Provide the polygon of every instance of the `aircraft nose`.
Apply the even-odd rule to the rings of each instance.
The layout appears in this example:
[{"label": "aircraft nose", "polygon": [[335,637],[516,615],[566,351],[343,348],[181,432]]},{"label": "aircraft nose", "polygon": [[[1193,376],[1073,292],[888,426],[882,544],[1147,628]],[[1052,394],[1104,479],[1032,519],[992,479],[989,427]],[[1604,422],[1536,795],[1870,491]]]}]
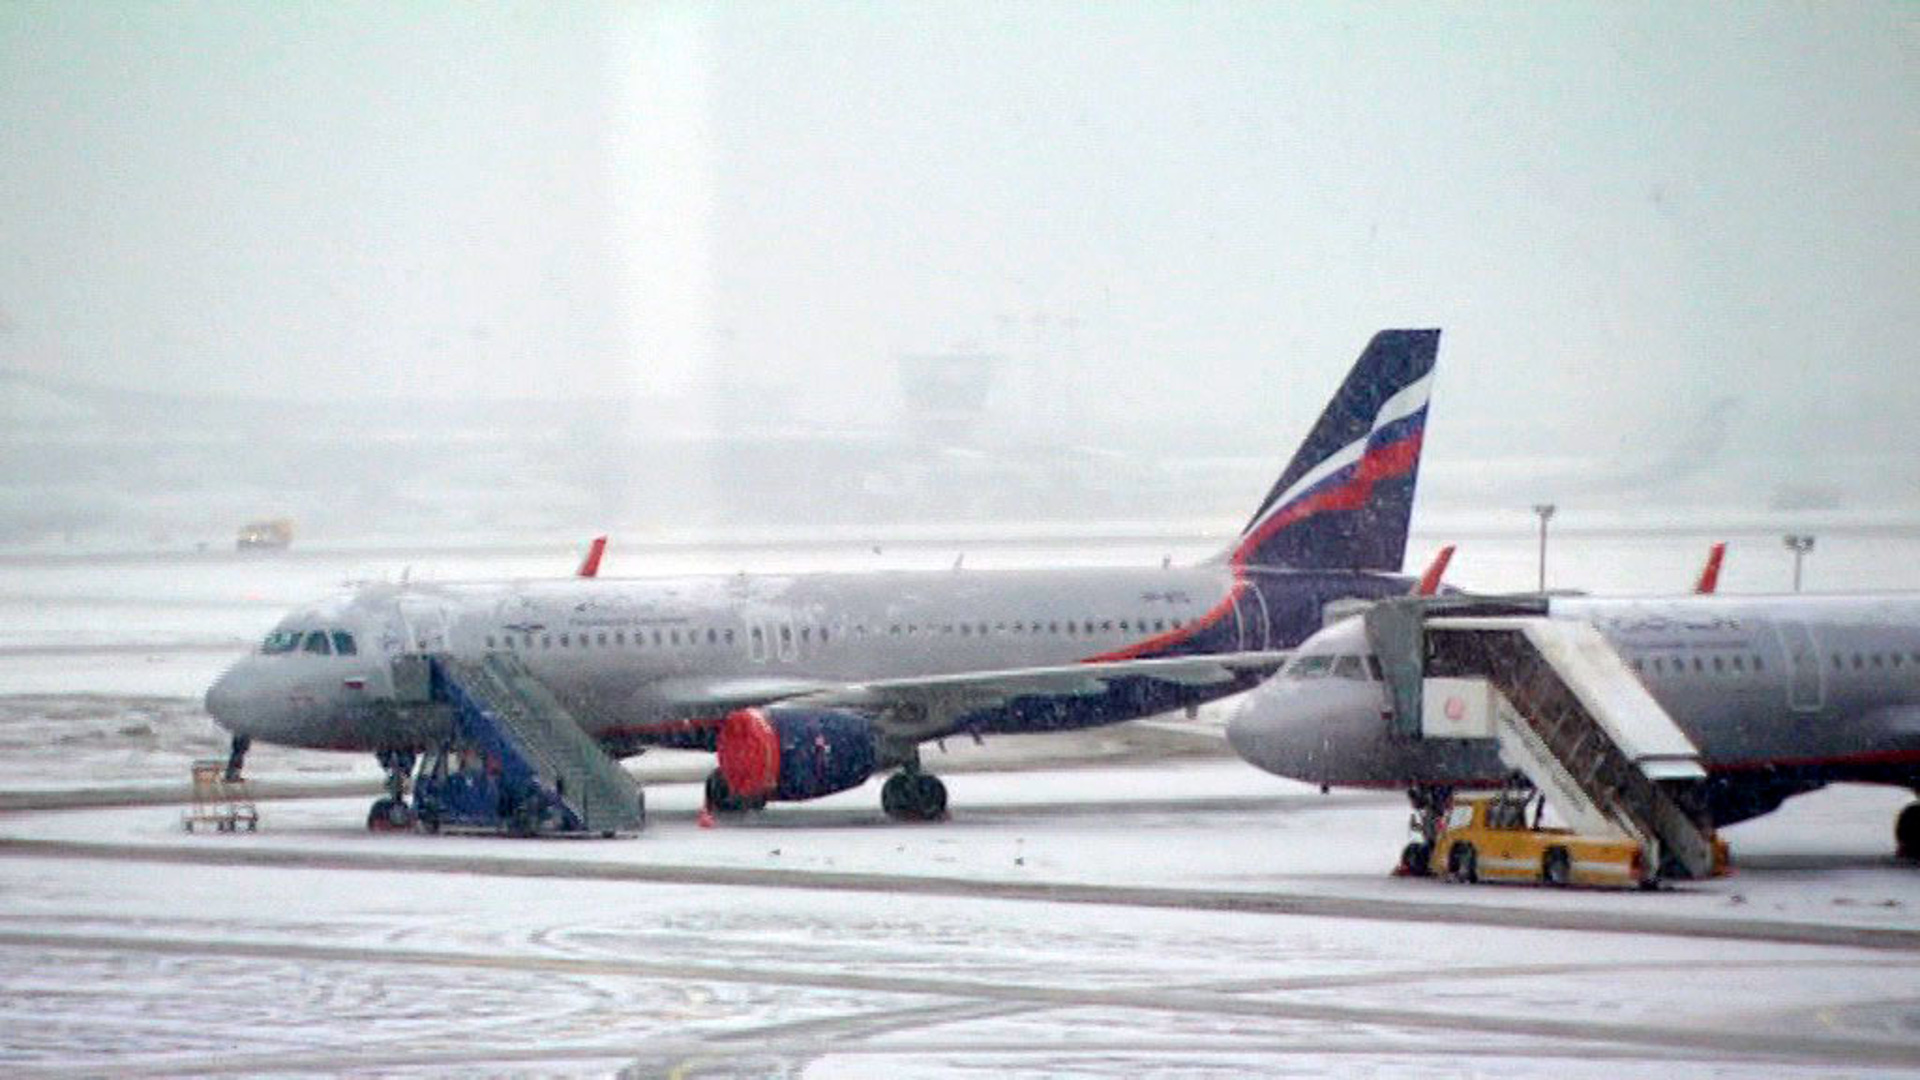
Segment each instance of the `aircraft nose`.
[{"label": "aircraft nose", "polygon": [[1226,733],[1228,743],[1241,758],[1263,768],[1270,768],[1266,762],[1275,755],[1276,744],[1284,734],[1275,700],[1280,695],[1271,687],[1264,687],[1244,696],[1227,722]]},{"label": "aircraft nose", "polygon": [[1269,684],[1246,696],[1227,724],[1227,739],[1236,753],[1251,764],[1278,775],[1315,782],[1325,782],[1337,751],[1342,751],[1356,715],[1365,716],[1366,709],[1363,697],[1335,679],[1304,682],[1293,681]]},{"label": "aircraft nose", "polygon": [[241,665],[237,664],[220,675],[208,689],[205,696],[205,709],[222,727],[237,733],[236,724],[240,722],[242,711],[242,695],[237,686],[236,673]]}]

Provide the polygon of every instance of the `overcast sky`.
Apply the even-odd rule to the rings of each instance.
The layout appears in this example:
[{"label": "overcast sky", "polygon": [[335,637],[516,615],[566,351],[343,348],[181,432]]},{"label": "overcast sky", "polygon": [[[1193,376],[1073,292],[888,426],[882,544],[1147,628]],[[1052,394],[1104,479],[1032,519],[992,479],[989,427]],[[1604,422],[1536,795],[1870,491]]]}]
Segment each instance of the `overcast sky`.
[{"label": "overcast sky", "polygon": [[11,3],[0,6],[0,366],[141,387],[267,395],[548,395],[778,388],[824,419],[863,420],[897,353],[959,348],[1038,352],[1060,369],[1056,392],[1086,399],[1090,441],[1121,441],[1129,416],[1215,416],[1279,445],[1307,425],[1370,331],[1389,324],[1445,327],[1433,438],[1436,451],[1687,451],[1920,457],[1920,210],[1920,6],[1896,4],[900,4],[604,5]]}]

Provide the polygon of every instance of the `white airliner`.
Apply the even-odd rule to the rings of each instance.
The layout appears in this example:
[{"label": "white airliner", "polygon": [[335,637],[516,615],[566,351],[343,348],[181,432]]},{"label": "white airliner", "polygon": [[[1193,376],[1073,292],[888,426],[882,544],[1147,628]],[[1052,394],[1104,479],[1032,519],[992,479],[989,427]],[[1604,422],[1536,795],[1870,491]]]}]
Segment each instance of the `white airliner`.
[{"label": "white airliner", "polygon": [[[920,769],[919,744],[955,735],[1049,731],[1107,724],[1198,704],[1249,688],[1277,667],[1284,651],[1320,627],[1330,605],[1409,591],[1402,565],[1439,331],[1404,330],[1376,334],[1240,537],[1220,558],[1192,567],[731,576],[623,580],[580,576],[559,580],[364,586],[292,612],[207,692],[207,709],[234,737],[234,769],[252,741],[377,753],[397,794],[416,754],[444,736],[447,707],[396,700],[392,664],[402,654],[443,653],[470,660],[491,652],[512,652],[608,752],[620,757],[654,745],[715,750],[719,766],[708,779],[709,802],[722,809],[819,797],[860,784],[874,771],[896,767],[881,796],[892,817],[922,819],[944,814],[945,786]],[[399,818],[405,806],[394,798],[375,805],[370,821]]]},{"label": "white airliner", "polygon": [[[1708,775],[1706,808],[1712,823],[1720,826],[1770,812],[1791,796],[1843,781],[1889,784],[1920,792],[1920,595],[1692,596],[1641,599],[1547,597],[1549,617],[1591,622],[1698,748]],[[1228,725],[1229,742],[1243,758],[1269,772],[1326,786],[1406,788],[1420,805],[1435,805],[1435,789],[1498,785],[1511,775],[1491,740],[1424,739],[1395,733],[1377,659],[1360,618],[1346,618],[1315,634],[1300,646],[1281,673],[1242,701]],[[1920,855],[1920,802],[1904,808],[1895,826],[1899,850],[1909,856]]]}]

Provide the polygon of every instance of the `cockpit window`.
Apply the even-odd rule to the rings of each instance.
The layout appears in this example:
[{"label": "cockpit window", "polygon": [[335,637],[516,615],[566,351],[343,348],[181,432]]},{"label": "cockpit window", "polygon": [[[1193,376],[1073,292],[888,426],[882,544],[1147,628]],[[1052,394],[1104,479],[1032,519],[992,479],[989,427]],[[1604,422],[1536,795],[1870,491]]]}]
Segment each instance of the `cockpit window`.
[{"label": "cockpit window", "polygon": [[1334,658],[1327,655],[1312,655],[1301,658],[1288,673],[1291,678],[1302,679],[1311,679],[1324,677],[1328,674]]},{"label": "cockpit window", "polygon": [[305,652],[323,655],[329,655],[330,651],[327,635],[321,631],[313,631],[307,634],[304,647]]},{"label": "cockpit window", "polygon": [[335,655],[347,656],[356,655],[357,649],[353,636],[349,632],[334,630],[331,635]]},{"label": "cockpit window", "polygon": [[296,630],[278,630],[268,634],[261,647],[262,654],[278,654],[290,652],[298,648],[304,633]]},{"label": "cockpit window", "polygon": [[1365,681],[1367,677],[1360,658],[1354,655],[1343,655],[1338,658],[1332,671],[1335,677],[1359,681]]}]

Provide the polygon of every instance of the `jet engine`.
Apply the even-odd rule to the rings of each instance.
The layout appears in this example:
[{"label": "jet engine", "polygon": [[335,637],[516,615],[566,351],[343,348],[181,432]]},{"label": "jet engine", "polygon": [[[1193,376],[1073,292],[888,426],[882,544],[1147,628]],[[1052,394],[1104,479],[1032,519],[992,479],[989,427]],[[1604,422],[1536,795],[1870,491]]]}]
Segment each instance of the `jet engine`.
[{"label": "jet engine", "polygon": [[724,718],[717,739],[718,770],[734,797],[757,801],[802,801],[821,797],[861,785],[873,772],[877,760],[872,722],[858,713],[798,706],[775,705],[737,710]]}]

